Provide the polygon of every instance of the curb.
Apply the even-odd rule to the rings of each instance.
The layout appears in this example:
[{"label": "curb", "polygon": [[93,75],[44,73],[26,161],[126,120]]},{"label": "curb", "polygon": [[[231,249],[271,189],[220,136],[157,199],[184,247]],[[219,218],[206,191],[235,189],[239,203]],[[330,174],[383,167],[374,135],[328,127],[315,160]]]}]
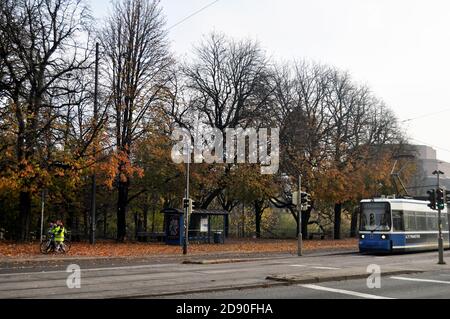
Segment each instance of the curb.
[{"label": "curb", "polygon": [[283,259],[290,258],[293,256],[278,256],[276,257],[267,257],[245,258],[241,258],[219,259],[213,259],[207,260],[209,259],[199,260],[185,260],[181,263],[183,264],[196,264],[201,265],[220,264],[235,263],[248,262],[261,261],[268,260]]},{"label": "curb", "polygon": [[[297,276],[298,277],[292,276],[283,276],[277,275],[271,276],[267,276],[265,280],[272,280],[278,282],[282,282],[292,284],[305,284],[326,282],[335,281],[342,281],[367,278],[371,274],[366,272],[364,273],[351,274],[320,276],[314,276],[312,277],[304,276],[304,278]],[[395,275],[406,274],[410,274],[421,273],[426,272],[423,270],[397,270],[393,271],[386,271],[381,273],[382,277]]]},{"label": "curb", "polygon": [[245,290],[261,288],[267,288],[279,286],[288,286],[292,284],[284,282],[273,282],[271,283],[265,283],[245,285],[233,286],[228,286],[205,288],[179,291],[167,292],[148,294],[139,294],[123,296],[104,298],[107,299],[112,299],[110,300],[119,299],[125,299],[148,298],[160,297],[169,296],[167,297],[173,296],[191,294],[211,292],[221,292],[235,290]]}]

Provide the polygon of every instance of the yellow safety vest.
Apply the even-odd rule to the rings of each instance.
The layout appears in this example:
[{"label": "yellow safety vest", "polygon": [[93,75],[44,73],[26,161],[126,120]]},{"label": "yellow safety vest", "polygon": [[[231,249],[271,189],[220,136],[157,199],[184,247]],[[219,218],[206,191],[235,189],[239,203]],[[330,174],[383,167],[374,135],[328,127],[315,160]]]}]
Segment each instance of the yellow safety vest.
[{"label": "yellow safety vest", "polygon": [[57,242],[63,242],[64,240],[64,235],[65,231],[64,227],[63,227],[58,226],[54,228],[55,240]]}]

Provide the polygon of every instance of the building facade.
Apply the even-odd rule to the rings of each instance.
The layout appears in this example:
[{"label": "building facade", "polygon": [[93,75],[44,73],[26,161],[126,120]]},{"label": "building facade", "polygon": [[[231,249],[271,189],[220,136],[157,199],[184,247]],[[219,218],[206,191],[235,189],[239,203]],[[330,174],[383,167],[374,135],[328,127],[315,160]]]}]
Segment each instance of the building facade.
[{"label": "building facade", "polygon": [[432,173],[438,170],[442,171],[445,174],[440,176],[440,185],[450,191],[450,163],[442,161],[437,158],[436,150],[431,147],[423,145],[412,145],[415,158],[416,171],[414,176],[408,185],[408,190],[411,196],[427,196],[427,190],[437,187],[437,177]]}]

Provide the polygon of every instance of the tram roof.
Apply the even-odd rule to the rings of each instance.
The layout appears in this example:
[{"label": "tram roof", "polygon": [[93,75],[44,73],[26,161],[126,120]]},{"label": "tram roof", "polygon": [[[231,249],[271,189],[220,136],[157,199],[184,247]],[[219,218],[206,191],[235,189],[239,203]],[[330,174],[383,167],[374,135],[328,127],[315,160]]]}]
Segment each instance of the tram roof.
[{"label": "tram roof", "polygon": [[362,203],[377,202],[382,202],[397,203],[402,204],[406,203],[415,204],[428,204],[428,202],[423,200],[412,199],[398,198],[374,198],[372,199],[364,199],[361,201]]}]

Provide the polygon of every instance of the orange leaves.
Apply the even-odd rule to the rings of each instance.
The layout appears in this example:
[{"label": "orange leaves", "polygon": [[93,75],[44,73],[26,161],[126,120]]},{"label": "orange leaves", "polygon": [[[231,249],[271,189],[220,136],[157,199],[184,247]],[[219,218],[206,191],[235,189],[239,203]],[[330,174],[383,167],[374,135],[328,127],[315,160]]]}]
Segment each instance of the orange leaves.
[{"label": "orange leaves", "polygon": [[129,153],[125,150],[126,151],[117,151],[113,152],[108,156],[106,160],[101,162],[97,164],[97,171],[103,178],[103,184],[107,186],[109,189],[113,189],[113,184],[117,176],[121,182],[127,182],[129,178],[134,176],[140,178],[144,177],[144,170],[131,162]]},{"label": "orange leaves", "polygon": [[[157,243],[125,243],[105,242],[99,242],[94,246],[84,243],[73,243],[68,256],[91,257],[142,257],[166,255],[181,255],[181,248],[178,246],[174,246]],[[272,252],[289,253],[295,253],[298,245],[296,240],[247,239],[238,240],[231,239],[220,245],[210,244],[190,244],[189,249],[191,254],[214,253],[268,253]],[[41,256],[38,243],[13,244],[0,242],[0,257],[17,258],[23,258]],[[357,239],[348,239],[338,241],[326,240],[304,241],[304,248],[307,252],[309,250],[332,249],[355,249],[357,246]]]}]

